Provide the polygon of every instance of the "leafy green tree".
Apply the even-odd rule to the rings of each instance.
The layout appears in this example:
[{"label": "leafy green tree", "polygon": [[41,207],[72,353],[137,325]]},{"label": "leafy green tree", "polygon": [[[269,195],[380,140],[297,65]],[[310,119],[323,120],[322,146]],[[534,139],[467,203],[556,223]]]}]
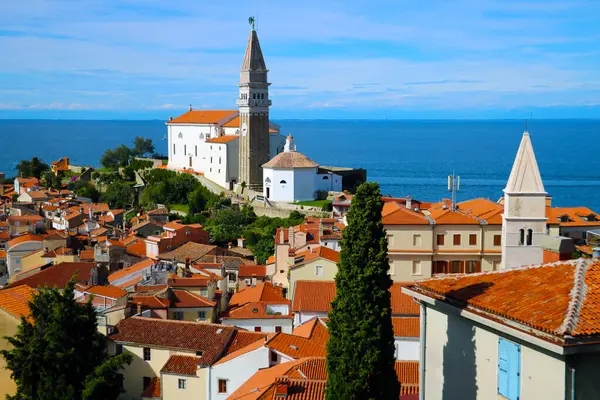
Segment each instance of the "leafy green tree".
[{"label": "leafy green tree", "polygon": [[0,354],[6,359],[6,365],[17,385],[17,393],[13,396],[7,395],[8,400],[24,400],[111,399],[115,399],[120,391],[122,376],[118,371],[126,364],[131,363],[131,355],[127,353],[111,357],[107,353],[107,339],[97,331],[97,323],[95,311],[91,303],[81,304],[74,301],[75,280],[71,279],[62,293],[58,288],[46,288],[35,294],[29,305],[31,313],[29,318],[22,317],[16,335],[6,338],[13,348],[9,350],[1,350]]},{"label": "leafy green tree", "polygon": [[60,190],[62,187],[62,180],[60,176],[54,174],[53,172],[49,171],[45,171],[42,175],[42,177],[45,183],[45,187]]},{"label": "leafy green tree", "polygon": [[42,161],[38,157],[34,157],[30,160],[22,160],[17,164],[16,168],[20,176],[25,177],[32,177],[41,178],[43,172],[50,170],[49,166]]},{"label": "leafy green tree", "polygon": [[210,224],[207,228],[213,239],[218,242],[225,243],[233,241],[242,236],[243,227],[248,224],[248,219],[246,214],[240,210],[234,209],[224,209],[216,211],[214,217],[210,220]]},{"label": "leafy green tree", "polygon": [[78,180],[68,185],[69,190],[71,190],[78,196],[88,198],[92,200],[92,202],[97,202],[100,197],[100,193],[92,183],[82,180]]},{"label": "leafy green tree", "polygon": [[127,182],[118,181],[109,185],[105,192],[102,194],[101,199],[107,203],[108,203],[111,208],[128,208],[134,205],[136,197],[132,184]]},{"label": "leafy green tree", "polygon": [[155,148],[153,144],[151,139],[138,136],[136,136],[133,142],[134,146],[132,150],[133,155],[138,156],[142,156],[146,154],[150,154],[154,153]]},{"label": "leafy green tree", "polygon": [[387,241],[381,218],[382,204],[378,183],[370,182],[359,186],[347,216],[348,224],[344,231],[341,244],[342,250],[336,278],[336,295],[332,303],[328,326],[330,335],[327,345],[327,363],[328,379],[326,387],[326,400],[347,399],[375,400],[392,399],[397,400],[399,396],[399,383],[395,372],[394,341],[391,317],[391,295],[389,291],[392,282],[388,273]]},{"label": "leafy green tree", "polygon": [[105,151],[100,160],[101,164],[105,167],[111,169],[117,169],[120,167],[126,167],[129,163],[132,156],[132,152],[128,147],[124,145],[120,145],[114,149],[109,149]]}]

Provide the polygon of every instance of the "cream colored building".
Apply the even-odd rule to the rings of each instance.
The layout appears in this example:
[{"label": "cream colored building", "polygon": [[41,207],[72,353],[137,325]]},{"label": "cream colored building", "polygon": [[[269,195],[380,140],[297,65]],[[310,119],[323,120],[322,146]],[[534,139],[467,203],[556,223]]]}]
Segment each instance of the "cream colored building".
[{"label": "cream colored building", "polygon": [[333,281],[338,270],[337,264],[339,260],[339,253],[326,247],[320,246],[302,252],[296,253],[295,262],[289,269],[289,283],[290,287],[287,293],[287,297],[291,299],[294,293],[295,283],[298,281]]},{"label": "cream colored building", "polygon": [[453,208],[451,203],[445,202],[435,204],[425,210],[409,208],[402,204],[394,202],[385,202],[382,217],[388,240],[388,255],[390,266],[390,274],[393,280],[399,282],[408,282],[428,278],[436,274],[453,273],[469,273],[497,270],[501,262],[502,205],[483,199],[475,199],[459,203]]},{"label": "cream colored building", "polygon": [[403,291],[418,300],[421,310],[421,355],[420,368],[421,380],[420,395],[429,400],[456,399],[539,399],[558,400],[593,399],[600,398],[600,381],[596,378],[600,370],[600,352],[595,344],[600,337],[600,311],[593,299],[596,295],[599,264],[597,260],[580,260],[498,271],[491,273],[468,276],[460,275],[414,283]]}]

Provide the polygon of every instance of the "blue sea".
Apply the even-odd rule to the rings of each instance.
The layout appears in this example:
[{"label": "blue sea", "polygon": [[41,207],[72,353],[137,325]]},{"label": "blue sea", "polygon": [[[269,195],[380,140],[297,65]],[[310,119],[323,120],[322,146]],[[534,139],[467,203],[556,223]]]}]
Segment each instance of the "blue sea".
[{"label": "blue sea", "polygon": [[[298,150],[322,165],[329,165],[366,168],[370,181],[380,182],[382,194],[397,196],[409,196],[424,201],[436,201],[449,196],[446,184],[448,175],[454,172],[462,178],[458,200],[480,197],[496,200],[501,196],[524,129],[524,121],[504,120],[443,121],[439,120],[275,120],[282,128],[282,134],[293,134]],[[15,166],[20,160],[38,156],[48,163],[67,155],[73,164],[98,165],[99,158],[106,149],[122,144],[130,144],[135,136],[145,136],[153,139],[157,152],[166,153],[166,128],[164,121],[0,120],[0,170],[10,176],[15,174]],[[600,212],[600,159],[597,146],[600,135],[600,120],[536,120],[528,123],[538,163],[546,190],[553,196],[553,204],[560,206],[587,206]]]}]

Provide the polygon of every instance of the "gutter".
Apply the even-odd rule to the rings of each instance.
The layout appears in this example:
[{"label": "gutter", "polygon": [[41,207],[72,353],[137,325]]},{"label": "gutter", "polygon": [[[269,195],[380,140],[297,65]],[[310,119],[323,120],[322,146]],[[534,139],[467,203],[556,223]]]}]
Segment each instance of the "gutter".
[{"label": "gutter", "polygon": [[425,400],[425,387],[426,345],[427,308],[424,302],[420,302],[420,333],[421,331],[420,340],[420,352],[419,375],[419,400]]}]

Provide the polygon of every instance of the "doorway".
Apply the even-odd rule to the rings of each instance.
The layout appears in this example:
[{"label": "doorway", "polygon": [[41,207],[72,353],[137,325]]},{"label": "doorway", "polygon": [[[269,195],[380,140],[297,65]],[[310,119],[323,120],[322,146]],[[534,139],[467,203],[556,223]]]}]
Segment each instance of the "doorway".
[{"label": "doorway", "polygon": [[269,198],[270,198],[270,187],[266,187],[266,197]]}]

